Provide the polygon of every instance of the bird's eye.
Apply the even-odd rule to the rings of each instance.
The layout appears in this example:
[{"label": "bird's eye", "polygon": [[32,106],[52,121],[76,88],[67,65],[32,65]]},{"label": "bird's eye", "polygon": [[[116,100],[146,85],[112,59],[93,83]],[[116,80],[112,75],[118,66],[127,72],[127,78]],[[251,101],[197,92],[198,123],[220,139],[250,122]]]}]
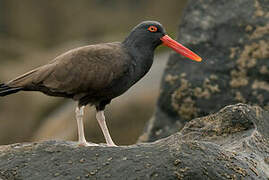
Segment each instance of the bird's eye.
[{"label": "bird's eye", "polygon": [[159,29],[155,26],[151,26],[147,29],[151,32],[155,32]]}]

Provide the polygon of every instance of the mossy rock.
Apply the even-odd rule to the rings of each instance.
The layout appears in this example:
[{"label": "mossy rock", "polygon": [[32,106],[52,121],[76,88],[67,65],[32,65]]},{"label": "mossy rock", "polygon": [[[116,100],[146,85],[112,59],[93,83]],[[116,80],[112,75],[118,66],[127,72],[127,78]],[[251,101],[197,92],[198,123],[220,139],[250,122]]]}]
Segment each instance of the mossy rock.
[{"label": "mossy rock", "polygon": [[165,137],[182,128],[184,124],[194,118],[210,114],[216,112],[224,106],[237,103],[245,103],[253,105],[258,105],[269,111],[269,1],[261,0],[240,0],[236,1],[214,0],[190,0],[186,8],[179,28],[178,41],[191,49],[202,57],[203,61],[199,63],[184,58],[174,53],[171,54],[162,79],[161,89],[156,112],[149,123],[144,134],[140,139],[142,141],[152,141],[162,137]]}]

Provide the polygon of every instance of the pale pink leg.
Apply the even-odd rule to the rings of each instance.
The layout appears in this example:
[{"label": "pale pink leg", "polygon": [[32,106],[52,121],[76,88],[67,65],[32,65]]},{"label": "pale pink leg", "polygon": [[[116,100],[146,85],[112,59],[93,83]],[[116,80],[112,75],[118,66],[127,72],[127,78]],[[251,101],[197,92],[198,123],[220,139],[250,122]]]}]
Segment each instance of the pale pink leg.
[{"label": "pale pink leg", "polygon": [[84,106],[79,107],[79,105],[76,109],[76,118],[78,127],[78,131],[79,141],[78,140],[79,146],[98,146],[98,144],[90,143],[87,142],[85,138],[84,131],[83,122]]},{"label": "pale pink leg", "polygon": [[111,137],[108,129],[106,123],[104,113],[104,111],[97,111],[96,116],[96,118],[101,128],[107,144],[109,146],[116,146]]}]

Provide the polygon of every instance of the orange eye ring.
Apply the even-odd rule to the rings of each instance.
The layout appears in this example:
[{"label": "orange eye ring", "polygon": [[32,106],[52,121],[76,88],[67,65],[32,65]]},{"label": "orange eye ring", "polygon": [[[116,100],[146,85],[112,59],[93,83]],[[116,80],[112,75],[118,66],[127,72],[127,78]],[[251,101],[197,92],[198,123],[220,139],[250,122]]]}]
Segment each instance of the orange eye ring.
[{"label": "orange eye ring", "polygon": [[147,29],[151,32],[155,32],[159,29],[155,26],[151,26]]}]

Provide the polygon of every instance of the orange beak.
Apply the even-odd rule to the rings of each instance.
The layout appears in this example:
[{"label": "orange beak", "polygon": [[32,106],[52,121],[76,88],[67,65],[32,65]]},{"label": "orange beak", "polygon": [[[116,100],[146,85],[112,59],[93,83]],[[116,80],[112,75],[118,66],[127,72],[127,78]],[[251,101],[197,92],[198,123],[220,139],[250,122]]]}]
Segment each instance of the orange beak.
[{"label": "orange beak", "polygon": [[178,53],[188,58],[199,62],[202,61],[202,58],[198,56],[198,55],[193,52],[176,41],[171,38],[167,35],[165,35],[161,38],[160,38],[164,45],[165,45],[171,48]]}]

